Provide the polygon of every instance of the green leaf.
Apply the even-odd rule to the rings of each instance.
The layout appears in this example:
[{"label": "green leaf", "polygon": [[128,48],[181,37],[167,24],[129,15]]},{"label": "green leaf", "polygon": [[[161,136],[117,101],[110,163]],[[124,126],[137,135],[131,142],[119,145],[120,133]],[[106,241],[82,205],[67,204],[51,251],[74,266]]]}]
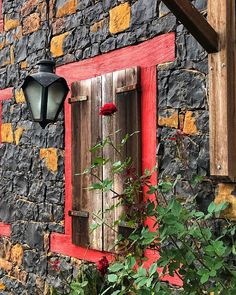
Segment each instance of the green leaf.
[{"label": "green leaf", "polygon": [[213,202],[212,201],[208,207],[208,211],[209,213],[213,213],[216,207],[215,203]]},{"label": "green leaf", "polygon": [[123,269],[124,267],[124,265],[120,263],[116,263],[112,265],[109,267],[109,270],[112,272],[117,272]]},{"label": "green leaf", "polygon": [[149,275],[151,276],[155,273],[157,272],[157,263],[155,263],[151,265],[149,269]]},{"label": "green leaf", "polygon": [[227,202],[223,202],[221,203],[216,205],[215,212],[216,213],[220,212],[226,209],[229,205],[229,203]]},{"label": "green leaf", "polygon": [[210,274],[207,273],[203,274],[203,275],[200,280],[201,283],[203,284],[207,282],[209,278],[209,275]]},{"label": "green leaf", "polygon": [[94,183],[88,188],[91,190],[99,190],[103,189],[103,187],[102,183]]},{"label": "green leaf", "polygon": [[113,274],[109,274],[108,277],[108,281],[112,283],[116,282],[118,278],[117,275]]},{"label": "green leaf", "polygon": [[169,182],[161,182],[158,184],[158,188],[161,192],[166,193],[172,190],[173,186],[173,183]]}]

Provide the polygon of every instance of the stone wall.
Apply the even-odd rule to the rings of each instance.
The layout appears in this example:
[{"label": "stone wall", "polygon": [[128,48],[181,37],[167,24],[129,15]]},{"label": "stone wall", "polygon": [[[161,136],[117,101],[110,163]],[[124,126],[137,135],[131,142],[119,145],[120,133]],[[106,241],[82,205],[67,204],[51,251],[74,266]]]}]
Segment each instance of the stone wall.
[{"label": "stone wall", "polygon": [[[46,5],[44,0],[3,0],[4,31],[0,35],[0,89],[14,87],[14,94],[12,100],[2,102],[2,117],[0,155],[0,222],[12,224],[12,233],[10,238],[2,237],[0,241],[0,294],[48,294],[48,284],[61,285],[61,280],[50,266],[59,256],[49,252],[49,232],[63,232],[64,212],[64,136],[63,111],[57,122],[43,129],[36,123],[31,122],[20,86],[28,73],[32,72],[37,61],[44,58],[46,39]],[[209,176],[208,140],[209,136],[207,92],[207,54],[159,0],[132,0],[128,1],[110,0],[51,0],[50,5],[50,19],[52,23],[52,37],[50,45],[52,55],[55,59],[57,66],[95,56],[119,48],[138,43],[167,32],[176,31],[177,57],[174,63],[159,65],[158,70],[159,100],[159,144],[160,173],[165,176],[182,173],[184,169],[176,156],[176,143],[168,139],[174,137],[178,129],[185,134],[184,140],[193,173],[200,175]],[[214,196],[212,182],[206,181],[197,199],[203,208]],[[60,257],[62,264],[68,275],[73,273],[78,261],[69,257]],[[189,196],[189,186],[177,187],[180,197]],[[204,12],[206,8],[206,0],[194,0],[196,7]]]}]

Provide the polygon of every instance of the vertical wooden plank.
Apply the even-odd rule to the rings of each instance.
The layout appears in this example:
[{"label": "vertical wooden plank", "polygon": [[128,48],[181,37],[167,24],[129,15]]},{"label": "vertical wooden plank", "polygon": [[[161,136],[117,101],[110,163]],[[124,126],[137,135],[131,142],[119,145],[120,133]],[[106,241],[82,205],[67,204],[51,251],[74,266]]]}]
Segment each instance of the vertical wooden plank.
[{"label": "vertical wooden plank", "polygon": [[[103,249],[107,251],[113,251],[114,246],[116,237],[114,231],[109,226],[112,226],[114,221],[113,211],[109,211],[108,209],[115,204],[116,200],[113,199],[114,194],[111,191],[103,193],[103,202],[104,220],[108,226],[104,225],[104,230]],[[113,87],[113,73],[109,73],[102,76],[102,105],[110,102],[114,102]],[[106,159],[111,159],[111,161],[106,164],[103,168],[103,179],[112,179],[113,181],[113,176],[111,172],[112,164],[114,160],[115,155],[115,151],[110,146],[106,145],[103,150],[103,157]],[[110,135],[112,140],[114,139],[114,134],[115,128],[114,121],[114,117],[102,117],[102,132],[103,140]]]},{"label": "vertical wooden plank", "polygon": [[[72,192],[73,196],[72,205],[72,209],[77,211],[82,210],[82,208],[86,207],[84,203],[88,193],[84,188],[88,185],[88,175],[80,175],[89,164],[91,162],[89,158],[88,152],[88,148],[90,145],[91,140],[90,125],[90,114],[91,94],[91,80],[84,80],[86,81],[77,82],[72,84],[72,96],[76,96],[83,93],[89,97],[88,101],[79,102],[79,103],[72,104]],[[72,242],[77,245],[82,245],[87,246],[89,243],[89,228],[88,219],[79,217],[72,217]],[[87,132],[87,136],[84,138],[83,132]]]},{"label": "vertical wooden plank", "polygon": [[141,175],[142,171],[141,158],[141,105],[141,97],[140,92],[141,94],[140,83],[140,68],[131,68],[126,70],[126,85],[130,85],[137,84],[137,89],[133,91],[129,92],[125,94],[127,98],[127,133],[131,134],[136,131],[139,131],[139,133],[134,135],[128,140],[127,145],[127,156],[130,156],[133,160],[133,165],[136,170],[138,175]]},{"label": "vertical wooden plank", "polygon": [[[72,217],[73,242],[77,245],[88,246],[95,249],[100,250],[102,249],[102,229],[101,227],[90,233],[90,225],[93,223],[96,212],[102,209],[102,196],[95,191],[89,191],[88,188],[95,179],[88,174],[80,175],[83,171],[91,165],[92,161],[97,155],[92,155],[89,150],[94,145],[101,139],[101,121],[98,114],[100,105],[101,95],[101,77],[97,77],[92,79],[78,82],[73,84],[72,91],[73,96],[83,95],[88,96],[88,100],[72,104],[72,121],[73,145],[72,152],[73,156],[72,161],[72,168],[73,204],[72,209],[78,211],[85,211],[89,213],[89,218],[81,217]],[[99,177],[102,171],[97,171]]]},{"label": "vertical wooden plank", "polygon": [[[101,106],[102,86],[101,76],[92,79],[91,108],[91,143],[89,149],[94,146],[98,143],[101,142],[102,136],[101,116],[99,116],[99,110]],[[90,225],[94,223],[96,224],[100,224],[103,217],[102,213],[103,211],[103,195],[101,191],[90,191],[89,193],[87,206],[85,210],[90,212],[89,223]],[[99,226],[96,230],[90,231],[90,248],[99,250],[103,250],[103,226]],[[91,161],[93,162],[95,158],[102,155],[102,151],[98,149],[98,151],[91,153]],[[100,167],[95,169],[94,174],[98,176],[102,180],[102,167]],[[99,182],[96,177],[91,177],[91,182],[95,183]],[[85,138],[87,136],[85,132],[84,134]]]},{"label": "vertical wooden plank", "polygon": [[[112,75],[110,74],[102,76],[104,80],[103,87],[103,103],[108,102],[112,99],[106,100],[106,98],[112,96],[115,103],[118,109],[118,111],[113,118],[105,118],[105,120],[109,119],[106,124],[103,122],[103,135],[104,137],[113,132],[120,130],[119,132],[115,134],[114,141],[117,146],[120,144],[125,135],[141,129],[140,118],[140,100],[138,100],[138,91],[131,91],[126,93],[116,94],[116,88],[122,87],[139,83],[138,74],[138,68],[134,68],[116,72],[113,73],[113,81],[111,81]],[[113,147],[107,147],[104,150],[104,155],[112,160],[112,162],[120,160],[124,160],[129,156],[134,158],[137,169],[141,174],[141,149],[140,136],[134,135],[128,142],[120,154],[114,151]],[[117,233],[105,225],[104,232],[104,250],[114,250],[115,241],[117,237]],[[119,207],[114,210],[105,214],[105,220],[108,225],[113,225],[115,221],[119,219],[120,215],[124,213],[124,208]],[[107,209],[121,201],[118,198],[114,198],[114,193],[106,193],[104,196],[104,209]],[[124,178],[120,175],[114,175],[114,191],[118,193],[122,193],[124,189]],[[111,178],[112,176],[110,172],[111,165],[110,163],[103,172],[104,178]]]},{"label": "vertical wooden plank", "polygon": [[210,152],[211,174],[216,176],[227,177],[235,181],[236,177],[236,123],[235,78],[236,80],[235,71],[235,0],[220,0],[222,1],[208,0],[208,19],[211,24],[219,34],[220,52],[209,55],[209,82],[210,136]]}]

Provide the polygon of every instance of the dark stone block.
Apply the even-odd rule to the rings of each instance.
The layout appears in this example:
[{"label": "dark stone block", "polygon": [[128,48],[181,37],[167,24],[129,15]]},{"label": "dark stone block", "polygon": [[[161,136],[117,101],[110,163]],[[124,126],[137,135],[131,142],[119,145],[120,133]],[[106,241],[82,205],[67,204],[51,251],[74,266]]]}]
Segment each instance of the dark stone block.
[{"label": "dark stone block", "polygon": [[199,143],[200,151],[199,149],[199,154],[197,159],[198,167],[198,174],[206,176],[205,175],[209,176],[210,174],[210,164],[209,145],[209,136],[202,136]]},{"label": "dark stone block", "polygon": [[50,203],[55,204],[63,205],[64,201],[63,194],[64,196],[64,183],[62,182],[52,182],[47,181],[46,184],[46,201]]},{"label": "dark stone block", "polygon": [[173,14],[169,14],[169,15],[162,17],[163,18],[154,19],[149,27],[149,32],[151,37],[158,35],[174,31],[176,27],[176,19]]},{"label": "dark stone block", "polygon": [[26,224],[25,233],[25,241],[32,249],[36,249],[43,250],[44,240],[44,230],[46,229],[46,225],[42,224],[43,223],[30,222]]},{"label": "dark stone block", "polygon": [[33,181],[30,187],[28,197],[29,200],[35,202],[39,203],[44,202],[45,198],[45,193],[46,187],[44,182],[40,180],[33,180]]},{"label": "dark stone block", "polygon": [[82,25],[82,13],[80,12],[78,12],[75,14],[67,16],[64,18],[65,22],[65,31],[69,31],[73,29],[73,28],[77,28],[77,27]]},{"label": "dark stone block", "polygon": [[117,5],[118,1],[116,0],[104,0],[102,1],[103,3],[103,7],[105,11],[107,11],[113,7]]},{"label": "dark stone block", "polygon": [[50,232],[64,233],[64,226],[60,224],[56,223],[49,223],[48,228]]},{"label": "dark stone block", "polygon": [[135,33],[129,32],[127,33],[123,33],[118,35],[117,40],[117,48],[119,48],[134,44],[136,42],[136,38]]},{"label": "dark stone block", "polygon": [[187,35],[186,38],[186,46],[187,54],[186,58],[193,61],[200,61],[207,58],[207,53],[202,47],[196,40],[192,35]]},{"label": "dark stone block", "polygon": [[194,6],[199,10],[203,10],[207,9],[207,0],[196,0],[194,1],[193,2]]},{"label": "dark stone block", "polygon": [[64,220],[64,207],[62,206],[53,205],[53,216],[54,222],[58,223]]},{"label": "dark stone block", "polygon": [[5,150],[4,157],[1,159],[0,160],[1,167],[6,171],[10,171],[15,172],[17,169],[19,153],[20,153],[20,150],[18,146],[15,146],[11,144],[6,144],[5,146]]},{"label": "dark stone block", "polygon": [[48,133],[47,144],[49,147],[53,147],[63,149],[64,147],[64,123],[62,122],[58,122],[54,124],[50,124],[48,127]]},{"label": "dark stone block", "polygon": [[6,69],[4,68],[2,69],[0,69],[0,88],[2,89],[6,88],[6,82],[7,78],[6,75],[7,77]]},{"label": "dark stone block", "polygon": [[77,9],[80,10],[82,10],[88,7],[93,4],[92,0],[82,0],[78,1]]},{"label": "dark stone block", "polygon": [[74,39],[76,40],[76,44],[75,47],[78,51],[78,49],[83,49],[90,44],[90,42],[89,29],[84,26],[81,26],[77,28],[74,34]]},{"label": "dark stone block", "polygon": [[85,49],[83,53],[83,59],[86,59],[90,57],[91,55],[91,47],[89,47]]},{"label": "dark stone block", "polygon": [[2,101],[2,123],[9,123],[10,121],[11,111],[10,111],[12,103],[13,102],[6,100],[8,101]]},{"label": "dark stone block", "polygon": [[143,0],[139,0],[133,4],[131,10],[132,10],[131,15],[132,15],[131,22],[131,27],[133,27],[135,25],[139,25],[152,20],[157,14],[157,0],[148,0],[150,1]]},{"label": "dark stone block", "polygon": [[[6,191],[6,193],[1,192],[0,197],[0,220],[3,222],[8,223],[12,223],[14,219],[14,214],[15,206],[14,199],[14,194],[13,194],[8,191]],[[6,185],[10,185],[11,188],[11,182],[7,182]],[[2,182],[2,179],[1,180]],[[3,183],[4,185],[4,182]]]},{"label": "dark stone block", "polygon": [[91,50],[91,57],[93,57],[99,54],[99,45],[100,44],[96,43],[92,45]]},{"label": "dark stone block", "polygon": [[31,53],[43,49],[41,48],[45,48],[46,44],[46,28],[43,30],[39,30],[36,32],[32,33],[29,37],[28,46],[28,51],[30,55]]},{"label": "dark stone block", "polygon": [[[168,82],[169,89],[167,91],[167,107],[186,109],[197,109],[206,107],[206,85],[205,76],[200,73],[195,72],[190,70],[178,70],[173,72],[172,72]],[[161,97],[160,100],[164,100]]]},{"label": "dark stone block", "polygon": [[14,217],[15,221],[20,220],[27,221],[31,220],[35,220],[35,218],[37,211],[36,204],[23,200],[17,200],[15,204],[14,205]]},{"label": "dark stone block", "polygon": [[33,40],[32,40],[33,38],[35,43],[40,42],[40,40],[37,40],[37,41],[32,37],[31,36],[31,40],[28,41],[28,36],[25,36],[20,39],[19,39],[15,45],[14,49],[15,61],[18,62],[25,60],[27,56],[27,48],[26,44],[31,43],[32,46],[33,44]]},{"label": "dark stone block", "polygon": [[27,196],[28,192],[28,179],[26,175],[22,173],[16,173],[13,180],[13,188],[15,193],[21,196]]},{"label": "dark stone block", "polygon": [[30,171],[32,163],[33,158],[33,154],[32,149],[23,149],[23,148],[19,150],[18,163],[18,165],[17,170],[23,172],[24,170],[25,174]]},{"label": "dark stone block", "polygon": [[90,25],[95,22],[98,21],[103,18],[103,7],[102,3],[99,2],[89,7],[84,9],[84,20],[85,24]]},{"label": "dark stone block", "polygon": [[209,112],[207,111],[199,111],[194,113],[196,113],[196,125],[198,130],[202,133],[209,133]]},{"label": "dark stone block", "polygon": [[2,67],[6,64],[10,62],[10,46],[6,46],[8,47],[3,47],[5,48],[1,49],[0,62],[0,67]]},{"label": "dark stone block", "polygon": [[13,243],[19,243],[24,244],[25,242],[25,234],[27,223],[22,221],[16,221],[18,222],[14,222],[11,227],[11,238]]},{"label": "dark stone block", "polygon": [[44,222],[51,222],[53,221],[52,206],[51,204],[43,203],[37,205],[38,211],[37,221]]},{"label": "dark stone block", "polygon": [[28,272],[37,274],[40,276],[44,276],[46,275],[47,263],[47,258],[44,253],[38,252],[39,251],[26,250],[25,252],[24,250],[23,263],[24,269]]},{"label": "dark stone block", "polygon": [[13,65],[8,65],[7,68],[7,82],[6,86],[9,87],[17,86],[20,79],[19,74],[19,65],[17,64],[11,64]]},{"label": "dark stone block", "polygon": [[100,45],[100,51],[103,53],[113,50],[116,48],[116,39],[112,37],[109,38]]}]

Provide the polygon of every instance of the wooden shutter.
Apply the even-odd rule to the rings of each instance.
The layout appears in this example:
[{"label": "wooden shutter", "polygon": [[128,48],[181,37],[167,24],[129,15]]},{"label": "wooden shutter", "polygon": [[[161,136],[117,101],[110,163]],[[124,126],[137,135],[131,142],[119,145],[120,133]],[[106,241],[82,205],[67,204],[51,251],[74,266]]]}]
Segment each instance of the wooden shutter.
[{"label": "wooden shutter", "polygon": [[[77,175],[91,164],[93,157],[102,156],[112,160],[99,171],[97,171],[100,178],[104,179],[113,177],[110,172],[111,164],[118,159],[118,155],[111,146],[107,146],[103,149],[102,154],[90,154],[89,149],[103,139],[121,129],[122,130],[113,137],[117,145],[126,134],[141,130],[140,111],[139,82],[139,68],[132,68],[124,70],[106,74],[102,76],[78,82],[72,83],[72,96],[71,100],[72,106],[72,165],[73,209],[71,213],[72,217],[73,241],[76,245],[88,246],[95,249],[108,251],[114,249],[114,245],[116,238],[116,234],[110,227],[124,210],[120,208],[106,213],[101,217],[105,220],[105,224],[91,233],[89,228],[92,223],[100,221],[96,217],[98,211],[104,211],[117,203],[118,201],[112,192],[103,193],[86,190],[94,180],[89,175]],[[141,172],[141,134],[134,136],[129,140],[125,151],[122,156],[124,158],[130,155],[134,160],[134,164],[138,172]],[[112,101],[117,105],[118,111],[112,118],[99,116],[99,110],[100,106]],[[114,180],[114,190],[121,192],[123,188],[123,179],[116,176]]]}]

